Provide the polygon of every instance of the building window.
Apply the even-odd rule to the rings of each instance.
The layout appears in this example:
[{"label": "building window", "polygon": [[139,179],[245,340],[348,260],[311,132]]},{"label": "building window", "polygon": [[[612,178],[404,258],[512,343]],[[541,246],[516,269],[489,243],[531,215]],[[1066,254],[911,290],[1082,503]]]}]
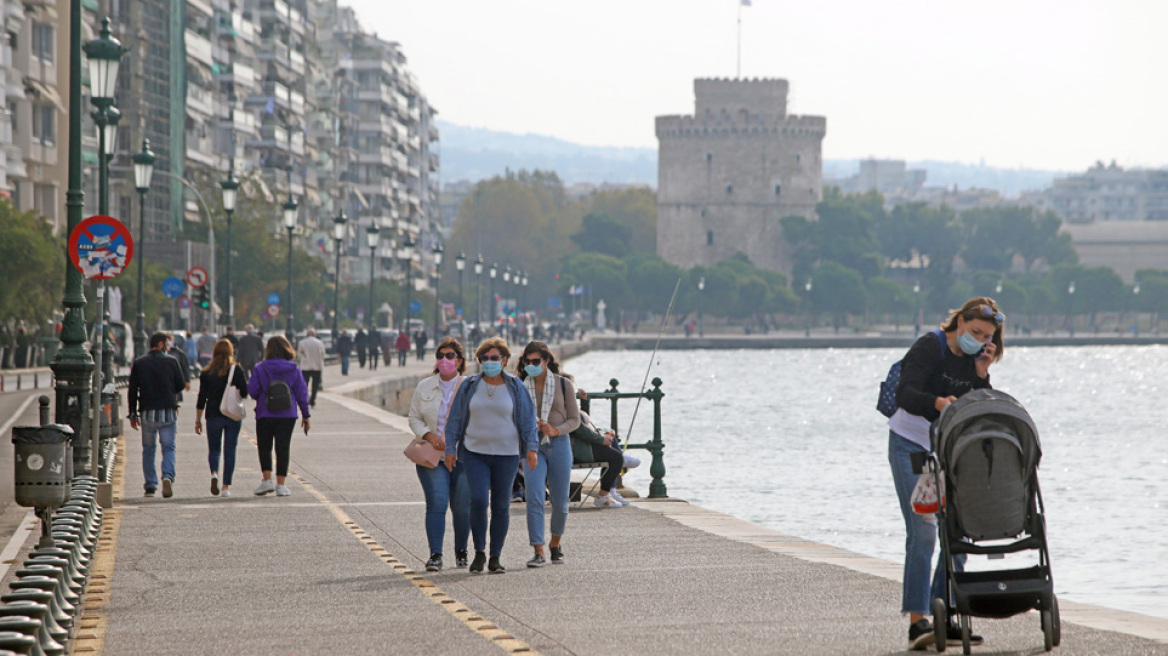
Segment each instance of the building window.
[{"label": "building window", "polygon": [[781,185],[775,185],[774,192],[774,194],[776,198],[780,197],[781,193]]},{"label": "building window", "polygon": [[733,185],[727,185],[726,190],[726,194],[728,195],[732,195],[733,191]]},{"label": "building window", "polygon": [[797,164],[801,162],[801,154],[798,154],[798,152],[795,156],[795,160]]},{"label": "building window", "polygon": [[52,63],[54,59],[54,30],[52,25],[38,22],[34,22],[32,28],[32,55],[43,62]]},{"label": "building window", "polygon": [[39,105],[33,107],[33,135],[35,140],[39,141],[42,146],[51,146],[55,145],[55,110],[53,106],[49,105]]},{"label": "building window", "polygon": [[707,165],[708,164],[712,163],[712,153],[707,153],[706,158]]},{"label": "building window", "polygon": [[706,234],[706,245],[714,245],[714,234],[712,230],[708,230]]}]

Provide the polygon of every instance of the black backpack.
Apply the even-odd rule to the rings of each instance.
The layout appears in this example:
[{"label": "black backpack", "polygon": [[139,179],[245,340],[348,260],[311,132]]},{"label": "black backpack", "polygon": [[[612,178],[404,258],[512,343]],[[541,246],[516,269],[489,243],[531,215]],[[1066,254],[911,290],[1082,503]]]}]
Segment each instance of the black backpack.
[{"label": "black backpack", "polygon": [[292,408],[292,401],[290,388],[287,383],[281,380],[273,380],[269,382],[266,394],[266,406],[268,411],[283,411]]},{"label": "black backpack", "polygon": [[[900,381],[903,358],[892,364],[885,379],[881,384],[876,409],[887,418],[895,414],[898,408],[896,396]],[[931,332],[938,338],[942,357],[944,357],[944,351],[947,345],[946,337],[943,331],[939,329]]]}]

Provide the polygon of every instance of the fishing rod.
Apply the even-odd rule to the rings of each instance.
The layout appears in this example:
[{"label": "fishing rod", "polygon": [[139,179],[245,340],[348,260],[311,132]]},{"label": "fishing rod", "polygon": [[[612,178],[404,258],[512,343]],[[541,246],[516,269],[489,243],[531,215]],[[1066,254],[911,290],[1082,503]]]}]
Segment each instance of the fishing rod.
[{"label": "fishing rod", "polygon": [[663,316],[652,354],[640,390],[631,420],[625,438],[625,448],[627,450],[631,434],[649,377],[666,326],[679,290],[682,279],[679,276],[665,314]]}]

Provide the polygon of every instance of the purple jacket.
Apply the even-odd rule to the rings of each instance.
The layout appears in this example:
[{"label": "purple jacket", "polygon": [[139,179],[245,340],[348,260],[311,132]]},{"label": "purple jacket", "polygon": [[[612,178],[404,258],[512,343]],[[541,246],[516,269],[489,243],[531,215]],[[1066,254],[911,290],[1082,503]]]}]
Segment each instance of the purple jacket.
[{"label": "purple jacket", "polygon": [[[297,418],[296,404],[300,409],[301,417],[310,417],[307,388],[302,372],[294,361],[282,359],[268,359],[257,364],[248,383],[248,394],[257,401],[255,418]],[[267,387],[272,380],[282,380],[289,386],[295,405],[285,411],[268,411],[266,404]]]}]

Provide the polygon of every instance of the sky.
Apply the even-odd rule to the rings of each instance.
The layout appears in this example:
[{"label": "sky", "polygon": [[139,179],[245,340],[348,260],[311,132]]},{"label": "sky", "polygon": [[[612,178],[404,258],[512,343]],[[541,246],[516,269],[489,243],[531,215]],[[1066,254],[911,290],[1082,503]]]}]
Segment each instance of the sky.
[{"label": "sky", "polygon": [[827,117],[824,158],[885,158],[950,161],[1077,172],[1100,160],[1128,167],[1168,166],[1168,40],[1159,34],[1168,23],[1168,2],[1157,0],[817,0],[756,0],[744,7],[734,0],[348,0],[366,29],[400,44],[424,92],[446,122],[509,132],[541,134],[595,146],[655,147],[654,116],[693,113],[693,78],[737,76],[738,17],[741,12],[741,77],[780,77],[790,81],[789,113]]}]

